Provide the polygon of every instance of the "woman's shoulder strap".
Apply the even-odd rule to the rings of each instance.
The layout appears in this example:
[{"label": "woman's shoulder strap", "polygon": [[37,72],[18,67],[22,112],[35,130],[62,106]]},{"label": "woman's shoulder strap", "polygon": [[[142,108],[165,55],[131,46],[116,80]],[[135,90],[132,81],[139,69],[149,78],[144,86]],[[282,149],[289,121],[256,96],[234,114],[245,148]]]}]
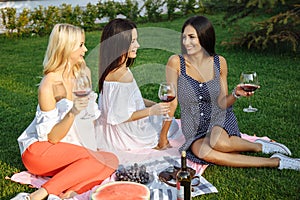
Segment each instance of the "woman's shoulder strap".
[{"label": "woman's shoulder strap", "polygon": [[183,56],[183,55],[180,54],[178,55],[180,59],[180,70],[181,74],[185,74],[186,70],[185,60]]},{"label": "woman's shoulder strap", "polygon": [[219,73],[220,71],[220,62],[219,55],[215,54],[214,57],[214,65],[218,71]]}]

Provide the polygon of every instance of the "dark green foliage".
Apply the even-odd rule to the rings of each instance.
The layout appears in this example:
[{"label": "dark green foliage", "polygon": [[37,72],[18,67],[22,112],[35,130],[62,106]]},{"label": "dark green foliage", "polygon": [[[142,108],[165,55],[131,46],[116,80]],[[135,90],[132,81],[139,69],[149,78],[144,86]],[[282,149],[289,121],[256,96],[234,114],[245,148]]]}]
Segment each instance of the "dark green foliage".
[{"label": "dark green foliage", "polygon": [[16,28],[17,26],[17,33],[23,35],[21,34],[25,34],[29,33],[29,31],[28,27],[26,27],[29,22],[29,20],[30,20],[28,16],[29,16],[30,12],[28,9],[23,9],[23,10],[19,15],[17,21]]},{"label": "dark green foliage", "polygon": [[109,1],[105,1],[105,2],[101,4],[100,1],[98,5],[102,5],[101,6],[100,8],[103,8],[98,10],[101,12],[102,16],[108,17],[110,21],[111,20],[114,19],[118,14],[118,7],[120,7],[120,3],[118,2]]},{"label": "dark green foliage", "polygon": [[118,7],[119,13],[125,16],[129,19],[136,22],[140,15],[141,9],[139,9],[138,2],[136,1],[127,0],[123,3],[125,4],[119,4],[119,9]]},{"label": "dark green foliage", "polygon": [[148,19],[149,22],[156,22],[160,20],[161,19],[161,15],[163,11],[162,8],[163,3],[164,5],[164,1],[162,0],[145,0],[144,6],[146,10],[146,15]]},{"label": "dark green foliage", "polygon": [[13,33],[13,29],[14,31],[17,27],[16,20],[17,16],[16,18],[16,9],[12,8],[3,8],[1,9],[2,21],[3,25],[5,26],[7,30],[6,35],[12,35]]},{"label": "dark green foliage", "polygon": [[[6,31],[6,35],[10,37],[19,36],[41,35],[40,36],[49,34],[55,23],[70,23],[83,28],[87,31],[98,30],[101,25],[100,23],[103,19],[108,20],[114,19],[120,14],[134,21],[142,21],[155,22],[163,20],[163,7],[166,3],[167,7],[168,19],[171,20],[175,19],[176,13],[175,9],[182,9],[181,13],[185,15],[191,13],[196,13],[196,0],[190,0],[175,1],[171,0],[145,0],[143,5],[139,8],[138,1],[132,0],[126,0],[125,2],[105,1],[100,1],[95,5],[88,3],[83,9],[77,5],[73,9],[72,5],[63,3],[60,7],[50,6],[46,8],[39,6],[30,11],[25,8],[21,13],[17,13],[16,8],[0,8],[1,16]],[[144,16],[141,16],[141,12],[145,10]]]},{"label": "dark green foliage", "polygon": [[277,43],[279,48],[281,43],[289,44],[290,48],[295,52],[299,50],[300,30],[300,19],[299,15],[300,11],[300,7],[283,13],[280,13],[264,21],[256,23],[254,25],[255,30],[250,32],[246,33],[244,37],[235,40],[235,44],[236,43],[242,46],[247,46],[248,48],[252,48],[265,49],[272,46]]},{"label": "dark green foliage", "polygon": [[295,52],[299,50],[299,46],[298,42],[300,38],[300,19],[299,15],[300,11],[300,7],[295,0],[279,1],[281,0],[233,0],[228,2],[228,5],[224,19],[231,23],[241,19],[247,16],[252,16],[263,15],[263,13],[271,16],[269,18],[259,22],[252,24],[250,31],[243,32],[239,32],[239,37],[232,38],[232,42],[228,43],[240,46],[245,46],[248,48],[264,49],[268,48],[272,48],[275,46],[288,46],[290,51]]},{"label": "dark green foliage", "polygon": [[[29,26],[31,29],[33,34],[36,34],[41,36],[46,35],[50,33],[52,29],[55,24],[60,22],[60,11],[57,7],[53,6],[48,6],[50,7],[45,8],[42,6],[38,6],[40,7],[33,9],[35,10],[31,12],[30,18],[31,24],[30,22]],[[62,21],[64,19],[63,17]]]},{"label": "dark green foliage", "polygon": [[82,15],[82,19],[81,24],[82,22],[82,27],[87,31],[95,30],[96,29],[96,25],[95,22],[97,18],[98,14],[97,13],[97,7],[93,5],[90,3],[88,3],[86,7],[87,8],[83,10]]},{"label": "dark green foliage", "polygon": [[189,14],[195,13],[196,0],[181,0],[180,3],[181,11],[182,11],[184,16],[188,15]]},{"label": "dark green foliage", "polygon": [[180,4],[179,3],[178,1],[174,0],[166,0],[166,4],[167,10],[168,20],[173,20],[174,18],[175,13],[175,9],[178,9]]}]

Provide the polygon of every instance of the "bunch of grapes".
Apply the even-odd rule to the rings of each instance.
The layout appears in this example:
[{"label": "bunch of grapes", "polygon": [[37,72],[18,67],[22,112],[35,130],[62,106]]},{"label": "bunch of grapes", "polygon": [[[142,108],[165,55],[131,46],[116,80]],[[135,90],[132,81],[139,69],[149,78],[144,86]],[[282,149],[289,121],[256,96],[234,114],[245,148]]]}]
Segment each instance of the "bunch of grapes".
[{"label": "bunch of grapes", "polygon": [[134,163],[134,165],[127,168],[126,169],[123,165],[119,165],[119,166],[116,172],[117,181],[128,181],[140,183],[144,184],[148,183],[150,179],[150,175],[149,174],[146,170],[146,166],[144,165],[139,166],[137,163]]}]

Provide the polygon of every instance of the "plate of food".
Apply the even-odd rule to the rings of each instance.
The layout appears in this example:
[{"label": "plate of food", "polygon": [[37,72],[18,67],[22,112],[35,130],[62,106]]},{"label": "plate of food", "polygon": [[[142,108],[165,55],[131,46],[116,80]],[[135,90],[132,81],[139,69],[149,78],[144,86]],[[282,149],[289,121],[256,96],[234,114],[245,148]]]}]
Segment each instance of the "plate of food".
[{"label": "plate of food", "polygon": [[118,169],[117,169],[115,174],[116,176],[116,181],[128,181],[142,184],[146,185],[152,182],[154,178],[152,173],[148,172],[145,165],[139,165],[136,163],[133,164],[133,165],[126,167],[122,166],[124,165],[119,165]]}]

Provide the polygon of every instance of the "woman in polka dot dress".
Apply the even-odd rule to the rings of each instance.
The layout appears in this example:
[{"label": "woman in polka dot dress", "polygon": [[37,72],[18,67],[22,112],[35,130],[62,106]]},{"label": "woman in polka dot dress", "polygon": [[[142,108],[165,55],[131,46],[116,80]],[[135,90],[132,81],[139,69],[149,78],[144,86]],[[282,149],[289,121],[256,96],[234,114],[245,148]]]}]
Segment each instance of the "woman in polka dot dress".
[{"label": "woman in polka dot dress", "polygon": [[[290,150],[284,145],[279,143],[266,141],[259,139],[253,142],[242,139],[232,107],[237,98],[241,96],[250,96],[254,94],[253,92],[244,92],[238,84],[232,93],[228,94],[227,77],[227,66],[225,58],[215,53],[215,34],[213,26],[207,18],[203,16],[195,16],[188,19],[184,24],[182,28],[182,36],[181,41],[182,55],[174,55],[169,58],[166,69],[167,82],[172,82],[176,85],[178,92],[178,96],[175,100],[171,102],[171,110],[169,115],[173,116],[179,101],[181,112],[182,131],[185,137],[185,142],[179,150],[186,150],[188,158],[194,162],[202,164],[214,164],[235,167],[277,167],[280,169],[289,169],[300,170],[300,160],[294,159],[284,155],[291,155]],[[245,155],[238,153],[246,151],[268,153],[266,154],[276,153],[270,158]],[[163,130],[168,130],[169,123],[167,121]]]}]

